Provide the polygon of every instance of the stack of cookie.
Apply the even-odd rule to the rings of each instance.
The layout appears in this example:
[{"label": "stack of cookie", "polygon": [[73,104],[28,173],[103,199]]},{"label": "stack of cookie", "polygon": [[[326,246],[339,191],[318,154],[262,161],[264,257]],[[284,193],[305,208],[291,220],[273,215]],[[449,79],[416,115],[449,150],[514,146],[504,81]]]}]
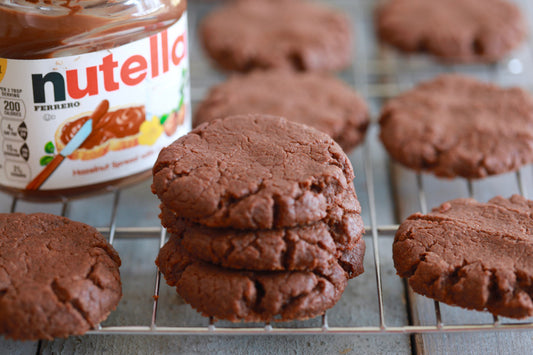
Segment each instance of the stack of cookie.
[{"label": "stack of cookie", "polygon": [[176,287],[183,299],[206,316],[229,320],[262,321],[304,319],[320,315],[338,301],[349,279],[362,273],[365,247],[360,209],[352,182],[354,175],[349,161],[340,147],[329,136],[312,128],[277,117],[265,115],[247,115],[230,117],[203,124],[162,151],[154,167],[153,191],[161,199],[161,219],[171,236],[160,252],[156,262],[169,284]]}]

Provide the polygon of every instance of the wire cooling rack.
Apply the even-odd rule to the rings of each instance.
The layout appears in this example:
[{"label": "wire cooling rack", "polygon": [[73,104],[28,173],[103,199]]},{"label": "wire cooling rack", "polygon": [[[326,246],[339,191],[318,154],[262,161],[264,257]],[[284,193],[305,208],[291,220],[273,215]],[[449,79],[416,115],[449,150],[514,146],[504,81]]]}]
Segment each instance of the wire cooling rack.
[{"label": "wire cooling rack", "polygon": [[[183,325],[175,326],[159,325],[158,320],[161,315],[159,311],[162,302],[175,302],[176,299],[164,299],[161,293],[162,282],[160,274],[155,266],[153,272],[153,299],[145,302],[144,307],[151,310],[151,319],[144,323],[109,325],[100,325],[88,334],[141,334],[145,335],[180,334],[221,334],[243,335],[250,334],[360,334],[421,333],[510,330],[533,330],[533,320],[518,321],[493,317],[491,321],[469,323],[468,316],[464,322],[449,324],[443,321],[441,306],[437,301],[433,303],[434,322],[421,324],[413,318],[417,305],[411,290],[406,286],[404,299],[389,300],[383,282],[382,268],[385,255],[381,241],[386,241],[390,245],[398,224],[379,224],[378,212],[384,209],[402,211],[401,193],[405,182],[401,179],[410,179],[414,188],[411,192],[412,201],[416,201],[413,211],[428,212],[428,200],[438,199],[435,187],[445,183],[420,174],[402,172],[401,168],[392,163],[382,164],[387,159],[376,153],[376,123],[374,119],[366,143],[350,156],[353,164],[360,168],[356,184],[365,215],[365,239],[370,250],[366,256],[375,277],[375,285],[366,291],[374,293],[377,301],[376,315],[361,322],[339,326],[328,312],[313,322],[292,322],[288,324],[248,324],[242,323],[229,325],[225,322],[216,322],[212,319],[205,319],[205,325]],[[442,72],[462,72],[506,85],[515,84],[527,87],[533,76],[533,55],[531,41],[502,63],[489,66],[448,66],[439,64],[424,56],[403,56],[388,48],[381,48],[373,36],[372,23],[372,12],[376,1],[366,0],[336,0],[327,3],[342,10],[352,18],[357,42],[357,55],[351,68],[340,74],[343,79],[354,86],[368,101],[375,118],[383,101],[414,85],[419,81],[430,78]],[[189,2],[189,13],[191,45],[192,95],[193,102],[200,101],[210,86],[222,80],[223,76],[212,68],[199,49],[195,30],[199,20],[214,6],[206,2]],[[114,190],[109,225],[98,228],[113,245],[117,240],[158,240],[160,248],[166,240],[166,232],[155,221],[152,227],[116,227],[122,190]],[[528,166],[515,173],[504,177],[503,186],[516,185],[515,190],[524,196],[531,198],[528,194],[533,188],[532,167]],[[388,322],[389,302],[399,302],[407,314],[402,322]],[[485,186],[477,181],[459,180],[455,183],[466,185],[467,196],[476,197]],[[392,192],[387,200],[377,196],[384,188],[377,183],[376,176],[391,176],[389,188]],[[533,14],[533,6],[526,0],[517,3],[529,14]],[[64,201],[61,206],[61,215],[67,215],[72,201]],[[10,208],[12,212],[18,210],[19,199],[12,199]],[[498,195],[500,191],[490,191],[493,196]]]}]

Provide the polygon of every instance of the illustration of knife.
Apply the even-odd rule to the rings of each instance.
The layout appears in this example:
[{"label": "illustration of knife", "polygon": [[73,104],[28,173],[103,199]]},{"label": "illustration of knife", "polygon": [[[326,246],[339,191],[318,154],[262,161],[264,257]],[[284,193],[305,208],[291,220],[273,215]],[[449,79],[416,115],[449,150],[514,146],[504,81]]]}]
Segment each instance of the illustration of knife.
[{"label": "illustration of knife", "polygon": [[49,162],[45,167],[26,187],[27,190],[38,190],[40,187],[58,167],[68,155],[72,154],[77,148],[83,144],[83,143],[91,133],[94,120],[90,119],[85,122],[79,130],[63,149]]}]

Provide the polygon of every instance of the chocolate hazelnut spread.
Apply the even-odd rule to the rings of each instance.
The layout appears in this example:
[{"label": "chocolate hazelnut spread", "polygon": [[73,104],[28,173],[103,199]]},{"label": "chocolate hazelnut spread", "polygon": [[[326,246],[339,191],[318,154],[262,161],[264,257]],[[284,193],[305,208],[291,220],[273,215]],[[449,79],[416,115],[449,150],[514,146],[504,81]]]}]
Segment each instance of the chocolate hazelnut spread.
[{"label": "chocolate hazelnut spread", "polygon": [[0,5],[0,57],[14,59],[40,59],[87,52],[115,47],[149,35],[165,28],[177,21],[186,9],[186,0],[157,0],[151,4],[146,1],[124,1],[102,0],[95,7],[93,1],[81,0],[28,0]]},{"label": "chocolate hazelnut spread", "polygon": [[55,200],[104,191],[146,179],[160,150],[191,129],[188,64],[186,0],[100,0],[96,2],[85,0],[18,0],[0,4],[0,150],[0,189],[26,199],[39,200]]}]

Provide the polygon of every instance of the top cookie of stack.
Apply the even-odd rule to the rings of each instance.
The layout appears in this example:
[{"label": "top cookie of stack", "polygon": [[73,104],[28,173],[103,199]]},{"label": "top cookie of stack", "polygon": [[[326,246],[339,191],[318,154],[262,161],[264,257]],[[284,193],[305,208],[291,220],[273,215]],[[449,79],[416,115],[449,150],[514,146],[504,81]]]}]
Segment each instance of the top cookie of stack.
[{"label": "top cookie of stack", "polygon": [[[354,176],[351,164],[342,150],[329,136],[309,127],[280,118],[266,115],[232,116],[203,124],[162,151],[153,169],[153,192],[161,199],[162,223],[173,236],[159,255],[157,262],[169,284],[174,285],[185,300],[208,316],[233,320],[279,320],[314,317],[334,305],[344,290],[347,278],[363,273],[362,261],[364,253],[363,229],[359,205],[352,182]],[[216,290],[230,285],[227,297],[215,297]],[[242,286],[244,294],[234,295],[236,285]],[[242,299],[250,299],[245,308]],[[297,276],[299,282],[289,281]]]},{"label": "top cookie of stack", "polygon": [[202,125],[186,136],[179,139],[161,152],[153,169],[154,177],[153,190],[161,200],[164,206],[188,220],[211,227],[230,227],[240,229],[264,229],[301,226],[324,219],[327,215],[340,208],[345,208],[352,212],[358,211],[359,205],[353,194],[353,170],[348,159],[338,145],[328,136],[305,126],[264,115],[234,116],[230,119],[213,121],[211,125]]}]

